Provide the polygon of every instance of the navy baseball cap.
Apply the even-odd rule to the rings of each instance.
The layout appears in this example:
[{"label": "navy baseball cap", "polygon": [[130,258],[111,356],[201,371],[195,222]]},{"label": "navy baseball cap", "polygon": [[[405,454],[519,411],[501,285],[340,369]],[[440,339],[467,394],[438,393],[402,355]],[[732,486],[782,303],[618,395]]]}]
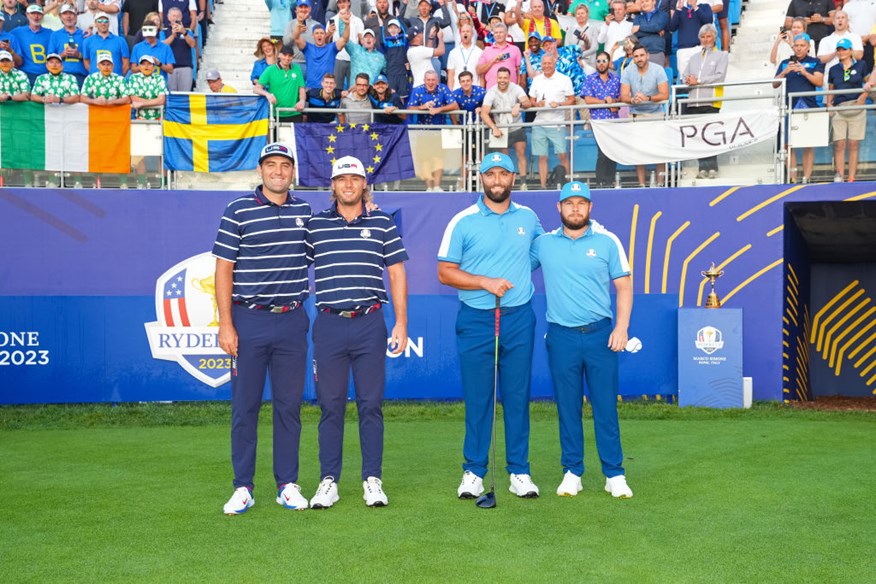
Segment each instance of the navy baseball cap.
[{"label": "navy baseball cap", "polygon": [[322,29],[325,30],[325,29],[324,25],[318,22],[317,22],[312,25],[311,29],[311,33],[318,29]]},{"label": "navy baseball cap", "polygon": [[589,201],[591,200],[590,190],[588,185],[579,181],[572,181],[564,185],[560,191],[559,200],[561,202],[568,198],[577,197],[582,197]]},{"label": "navy baseball cap", "polygon": [[491,169],[498,167],[513,173],[516,173],[516,168],[511,158],[505,154],[497,152],[486,155],[483,159],[479,169],[479,173],[485,173]]},{"label": "navy baseball cap", "polygon": [[843,49],[852,50],[852,43],[850,39],[846,38],[841,38],[836,44],[835,49]]},{"label": "navy baseball cap", "polygon": [[554,42],[554,43],[558,41],[548,34],[541,39],[542,41],[542,43]]},{"label": "navy baseball cap", "polygon": [[295,163],[295,159],[291,149],[283,143],[276,142],[266,145],[261,151],[258,162],[260,164],[267,158],[274,156],[281,156],[291,160],[294,165]]},{"label": "navy baseball cap", "polygon": [[379,74],[376,78],[374,82],[374,84],[380,83],[384,83],[388,84],[388,80],[387,76],[383,74]]},{"label": "navy baseball cap", "polygon": [[415,22],[410,25],[408,33],[411,38],[419,34],[423,33],[423,28],[421,24]]}]

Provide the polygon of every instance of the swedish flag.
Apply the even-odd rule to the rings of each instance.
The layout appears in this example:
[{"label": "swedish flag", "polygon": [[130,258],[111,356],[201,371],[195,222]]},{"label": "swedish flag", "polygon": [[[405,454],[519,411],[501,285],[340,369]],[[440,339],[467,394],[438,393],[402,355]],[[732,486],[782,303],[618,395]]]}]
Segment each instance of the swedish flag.
[{"label": "swedish flag", "polygon": [[266,144],[269,124],[269,103],[263,96],[240,96],[232,94],[211,95],[197,94],[169,94],[165,105],[164,138],[165,168],[169,170],[204,172],[219,172],[256,169],[259,153]]}]

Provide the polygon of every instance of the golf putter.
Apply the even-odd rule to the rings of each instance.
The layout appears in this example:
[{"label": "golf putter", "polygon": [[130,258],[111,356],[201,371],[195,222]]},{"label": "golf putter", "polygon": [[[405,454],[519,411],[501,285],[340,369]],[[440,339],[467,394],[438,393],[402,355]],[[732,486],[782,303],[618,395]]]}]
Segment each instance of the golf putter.
[{"label": "golf putter", "polygon": [[493,404],[492,429],[491,454],[490,483],[490,491],[477,498],[475,502],[477,507],[485,509],[496,508],[495,481],[496,455],[496,425],[497,393],[499,353],[500,311],[501,298],[496,296],[495,319],[495,339],[494,362],[494,381]]}]

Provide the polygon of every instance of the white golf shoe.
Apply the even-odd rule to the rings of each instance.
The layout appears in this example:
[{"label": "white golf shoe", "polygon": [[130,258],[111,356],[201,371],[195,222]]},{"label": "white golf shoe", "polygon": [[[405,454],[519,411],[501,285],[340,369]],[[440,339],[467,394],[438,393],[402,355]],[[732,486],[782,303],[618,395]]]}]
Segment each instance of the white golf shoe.
[{"label": "white golf shoe", "polygon": [[566,472],[561,483],[556,490],[557,495],[565,497],[573,497],[583,490],[581,478],[570,471],[566,471]]},{"label": "white golf shoe", "polygon": [[539,489],[533,482],[529,474],[510,474],[510,482],[509,491],[522,498],[535,498],[539,496]]},{"label": "white golf shoe", "polygon": [[250,489],[246,487],[238,487],[223,508],[224,515],[238,515],[246,512],[249,508],[253,506],[255,502],[252,496]]},{"label": "white golf shoe", "polygon": [[382,480],[372,476],[367,478],[367,480],[363,481],[363,497],[367,507],[383,507],[388,505],[388,498],[382,488]]},{"label": "white golf shoe", "polygon": [[624,475],[620,475],[612,477],[606,479],[605,487],[605,491],[610,493],[615,498],[633,498],[633,493],[627,483]]},{"label": "white golf shoe", "polygon": [[470,471],[465,471],[463,475],[462,480],[458,488],[458,497],[461,499],[473,499],[478,497],[484,492],[483,479]]},{"label": "white golf shoe", "polygon": [[288,509],[299,510],[304,510],[308,508],[308,502],[306,498],[302,496],[300,486],[294,483],[286,483],[282,489],[278,489],[278,494],[276,502]]},{"label": "white golf shoe", "polygon": [[328,476],[321,481],[315,494],[310,501],[310,507],[313,509],[325,509],[330,507],[339,500],[337,483],[335,482],[334,477]]}]

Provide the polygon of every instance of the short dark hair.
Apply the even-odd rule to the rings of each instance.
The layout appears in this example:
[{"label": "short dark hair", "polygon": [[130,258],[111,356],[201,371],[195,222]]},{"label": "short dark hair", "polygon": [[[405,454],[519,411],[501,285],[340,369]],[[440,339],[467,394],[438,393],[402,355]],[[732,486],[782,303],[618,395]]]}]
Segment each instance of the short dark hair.
[{"label": "short dark hair", "polygon": [[597,58],[604,56],[608,59],[609,63],[611,62],[611,56],[608,52],[603,50],[604,51],[601,51],[597,52],[596,57]]},{"label": "short dark hair", "polygon": [[647,51],[646,47],[640,43],[638,43],[633,46],[632,53],[634,53],[638,50],[640,49]]},{"label": "short dark hair", "polygon": [[370,86],[370,78],[368,74],[363,72],[357,74],[355,78],[356,80],[360,79],[364,79]]},{"label": "short dark hair", "polygon": [[460,80],[464,77],[468,77],[473,79],[473,75],[470,71],[464,70],[458,74],[457,78]]},{"label": "short dark hair", "polygon": [[511,72],[510,71],[508,68],[503,66],[504,67],[500,67],[497,71],[497,74],[500,73],[504,72],[509,74],[509,76]]}]

